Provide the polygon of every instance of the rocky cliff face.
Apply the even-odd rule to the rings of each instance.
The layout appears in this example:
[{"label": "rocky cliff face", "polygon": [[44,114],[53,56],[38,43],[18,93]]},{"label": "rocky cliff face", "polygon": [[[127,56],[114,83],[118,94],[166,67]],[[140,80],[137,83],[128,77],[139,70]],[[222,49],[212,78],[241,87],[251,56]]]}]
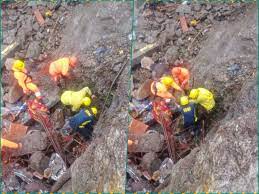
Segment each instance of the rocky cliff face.
[{"label": "rocky cliff face", "polygon": [[257,133],[257,83],[256,79],[257,59],[257,10],[254,8],[249,10],[246,16],[238,18],[236,21],[229,23],[223,23],[218,26],[214,26],[197,57],[192,60],[194,67],[192,71],[195,76],[194,86],[197,87],[203,86],[210,89],[215,93],[217,106],[217,112],[213,122],[210,127],[210,132],[206,138],[206,142],[200,147],[193,150],[188,156],[181,160],[173,167],[171,182],[163,191],[177,191],[184,192],[188,191],[197,192],[205,191],[212,192],[223,192],[238,191],[240,192],[257,191],[257,160],[258,156]]}]

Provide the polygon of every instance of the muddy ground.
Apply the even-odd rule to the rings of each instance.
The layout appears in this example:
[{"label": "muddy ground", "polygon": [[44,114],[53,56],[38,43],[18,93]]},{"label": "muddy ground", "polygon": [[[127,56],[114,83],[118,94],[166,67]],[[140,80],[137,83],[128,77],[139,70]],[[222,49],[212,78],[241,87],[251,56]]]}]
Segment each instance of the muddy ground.
[{"label": "muddy ground", "polygon": [[[158,185],[148,181],[142,176],[142,182],[133,181],[133,176],[128,174],[127,191],[155,191],[206,192],[253,191],[257,190],[256,174],[257,170],[257,141],[256,134],[257,94],[256,90],[257,50],[257,29],[256,25],[257,11],[255,3],[208,4],[204,3],[198,4],[179,4],[167,3],[158,5],[154,11],[137,4],[135,8],[136,12],[135,25],[136,39],[134,48],[135,56],[139,55],[139,50],[149,44],[155,44],[159,46],[143,55],[152,59],[151,63],[160,64],[158,68],[148,69],[136,58],[133,68],[132,87],[131,87],[133,98],[140,99],[146,96],[148,92],[144,82],[158,74],[162,75],[160,69],[166,70],[178,58],[187,59],[191,65],[191,80],[193,87],[205,87],[214,93],[216,101],[216,109],[205,124],[205,129],[208,133],[205,139],[205,143],[193,149],[189,155],[179,160],[168,173],[170,180],[166,183]],[[138,157],[142,157],[141,162],[136,172],[142,173],[146,171],[152,175],[162,164],[161,149],[153,137],[155,144],[149,145],[150,153],[139,155],[128,153],[131,160]],[[184,33],[179,20],[179,16],[185,16],[188,26],[188,31]],[[162,131],[157,125],[151,125],[148,130]],[[197,25],[191,26],[192,19],[198,21]],[[147,156],[151,161],[145,161]],[[152,150],[155,145],[156,151]]]}]

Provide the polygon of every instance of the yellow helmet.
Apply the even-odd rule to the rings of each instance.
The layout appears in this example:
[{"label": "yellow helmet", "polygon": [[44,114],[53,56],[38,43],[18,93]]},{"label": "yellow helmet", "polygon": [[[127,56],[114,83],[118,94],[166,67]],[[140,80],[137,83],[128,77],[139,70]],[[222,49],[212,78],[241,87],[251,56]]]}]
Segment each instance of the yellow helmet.
[{"label": "yellow helmet", "polygon": [[165,85],[166,86],[171,86],[172,85],[174,81],[172,77],[168,76],[165,76],[161,78],[161,83]]},{"label": "yellow helmet", "polygon": [[182,96],[180,99],[180,104],[183,106],[188,104],[189,102],[188,96]]},{"label": "yellow helmet", "polygon": [[91,110],[94,115],[97,115],[98,111],[96,107],[91,107]]},{"label": "yellow helmet", "polygon": [[12,69],[14,71],[20,71],[24,70],[25,66],[25,63],[23,61],[19,60],[15,60],[13,64]]},{"label": "yellow helmet", "polygon": [[189,98],[194,99],[196,99],[197,98],[199,94],[199,90],[197,89],[193,89],[190,91]]},{"label": "yellow helmet", "polygon": [[82,98],[84,99],[82,100],[84,105],[87,106],[89,106],[91,103],[91,99],[88,97],[84,97],[86,98]]}]

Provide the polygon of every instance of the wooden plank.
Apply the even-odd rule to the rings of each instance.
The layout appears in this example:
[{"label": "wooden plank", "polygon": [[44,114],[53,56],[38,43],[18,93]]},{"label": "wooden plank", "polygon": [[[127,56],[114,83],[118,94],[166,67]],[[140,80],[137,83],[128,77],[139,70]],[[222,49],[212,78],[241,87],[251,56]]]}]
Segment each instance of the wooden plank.
[{"label": "wooden plank", "polygon": [[152,43],[154,44],[149,44],[137,51],[138,52],[133,53],[132,63],[132,67],[137,67],[135,66],[141,63],[141,59],[145,56],[150,56],[159,49],[159,44],[157,43]]},{"label": "wooden plank", "polygon": [[180,16],[180,21],[181,27],[183,32],[187,32],[188,30],[188,28],[185,16]]},{"label": "wooden plank", "polygon": [[34,9],[34,11],[33,11],[38,23],[40,24],[41,27],[45,22],[43,17],[38,9]]}]

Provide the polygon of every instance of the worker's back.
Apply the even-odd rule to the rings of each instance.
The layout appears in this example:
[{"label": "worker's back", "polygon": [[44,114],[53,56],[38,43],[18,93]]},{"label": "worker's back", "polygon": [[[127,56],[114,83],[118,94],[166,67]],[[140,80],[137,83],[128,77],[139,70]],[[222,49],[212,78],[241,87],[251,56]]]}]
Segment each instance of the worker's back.
[{"label": "worker's back", "polygon": [[196,102],[201,104],[205,109],[206,107],[206,110],[211,110],[215,105],[215,101],[212,93],[208,90],[204,88],[198,88],[199,92],[199,94],[196,100],[195,100]]},{"label": "worker's back", "polygon": [[194,103],[190,103],[186,105],[181,107],[180,110],[183,116],[184,120],[184,128],[186,128],[191,126],[197,121],[196,110],[195,105]]},{"label": "worker's back", "polygon": [[52,75],[59,74],[66,75],[68,73],[69,67],[69,59],[67,56],[66,58],[62,58],[55,61],[51,63],[49,69],[49,73]]},{"label": "worker's back", "polygon": [[77,111],[79,109],[83,102],[83,98],[87,96],[87,95],[91,96],[92,95],[91,90],[87,87],[86,87],[82,89],[81,90],[76,92],[72,91],[65,91],[61,96],[61,102],[65,105],[71,105],[72,107],[72,111]]}]

